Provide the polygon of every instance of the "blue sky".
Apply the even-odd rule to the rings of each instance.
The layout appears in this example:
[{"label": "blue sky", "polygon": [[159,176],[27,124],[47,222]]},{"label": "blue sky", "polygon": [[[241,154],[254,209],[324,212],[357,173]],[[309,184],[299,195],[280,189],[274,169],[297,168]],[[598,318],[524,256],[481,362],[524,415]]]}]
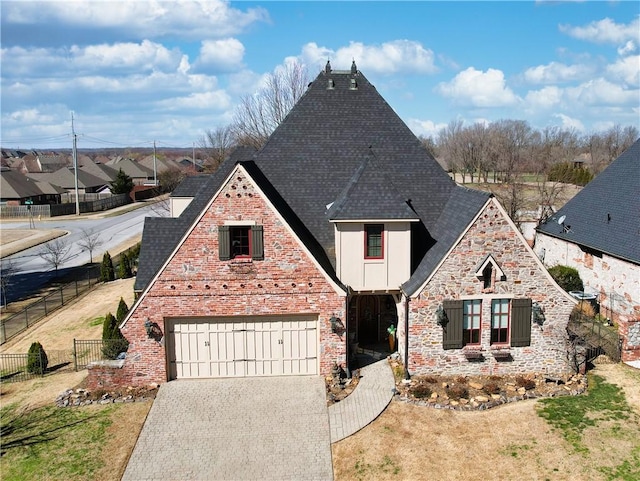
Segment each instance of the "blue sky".
[{"label": "blue sky", "polygon": [[563,1],[515,2],[370,2],[366,1],[318,2],[260,2],[115,0],[1,1],[1,138],[2,148],[69,148],[71,144],[71,111],[74,115],[79,148],[149,146],[155,140],[159,146],[186,147],[197,146],[205,131],[229,124],[240,98],[258,90],[266,75],[296,59],[306,65],[311,79],[317,75],[329,58],[334,69],[349,69],[352,60],[417,135],[434,135],[454,119],[468,124],[506,119],[526,120],[537,130],[551,125],[574,129],[581,134],[605,130],[614,125],[640,127],[640,3],[628,1],[596,2]]}]

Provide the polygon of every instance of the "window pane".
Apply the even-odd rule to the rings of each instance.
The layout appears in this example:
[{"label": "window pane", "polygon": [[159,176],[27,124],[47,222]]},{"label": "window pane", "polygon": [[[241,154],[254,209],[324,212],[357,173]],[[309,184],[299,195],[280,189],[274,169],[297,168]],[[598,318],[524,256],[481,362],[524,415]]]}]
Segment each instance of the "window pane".
[{"label": "window pane", "polygon": [[231,245],[231,257],[243,257],[250,256],[250,227],[234,227],[230,229]]},{"label": "window pane", "polygon": [[482,300],[463,301],[463,338],[464,344],[480,344],[480,339],[481,309],[482,304]]},{"label": "window pane", "polygon": [[382,258],[382,244],[383,226],[377,224],[375,225],[369,225],[365,226],[366,234],[366,257]]},{"label": "window pane", "polygon": [[494,299],[492,302],[492,318],[491,323],[492,327],[491,334],[491,343],[504,343],[508,342],[509,322],[510,310],[509,312],[510,304],[509,299]]}]

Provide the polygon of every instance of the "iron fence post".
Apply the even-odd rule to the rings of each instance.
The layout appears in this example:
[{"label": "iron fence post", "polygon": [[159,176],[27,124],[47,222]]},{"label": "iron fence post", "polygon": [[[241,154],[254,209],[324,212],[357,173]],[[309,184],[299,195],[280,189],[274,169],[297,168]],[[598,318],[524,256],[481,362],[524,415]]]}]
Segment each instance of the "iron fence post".
[{"label": "iron fence post", "polygon": [[78,370],[77,353],[76,344],[76,340],[74,337],[73,342],[73,350],[74,368],[75,372],[79,371]]}]

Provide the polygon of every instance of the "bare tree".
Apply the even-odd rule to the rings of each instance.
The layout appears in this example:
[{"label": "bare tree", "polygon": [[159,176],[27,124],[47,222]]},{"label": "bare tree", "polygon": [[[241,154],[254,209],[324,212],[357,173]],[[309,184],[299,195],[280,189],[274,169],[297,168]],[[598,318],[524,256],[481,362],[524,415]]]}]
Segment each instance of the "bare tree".
[{"label": "bare tree", "polygon": [[308,72],[304,65],[296,61],[287,64],[267,77],[264,87],[254,94],[243,97],[234,116],[233,128],[235,137],[239,145],[249,145],[259,149],[275,129],[279,125],[306,90],[309,80]]},{"label": "bare tree", "polygon": [[92,229],[89,230],[85,229],[81,229],[82,238],[78,241],[78,245],[89,252],[90,256],[90,260],[89,264],[93,262],[93,251],[103,244],[103,242],[100,238],[100,234],[96,232]]},{"label": "bare tree", "polygon": [[69,257],[71,247],[67,241],[60,239],[56,239],[46,243],[40,248],[38,255],[50,266],[56,271]]},{"label": "bare tree", "polygon": [[2,299],[2,304],[6,309],[7,303],[7,290],[11,283],[13,278],[18,271],[15,265],[11,259],[8,259],[0,262],[0,292]]},{"label": "bare tree", "polygon": [[219,166],[230,153],[233,148],[236,144],[236,138],[233,126],[226,126],[224,127],[217,127],[211,130],[207,130],[200,142],[201,147],[207,151],[208,160],[205,164],[205,172],[215,172]]}]

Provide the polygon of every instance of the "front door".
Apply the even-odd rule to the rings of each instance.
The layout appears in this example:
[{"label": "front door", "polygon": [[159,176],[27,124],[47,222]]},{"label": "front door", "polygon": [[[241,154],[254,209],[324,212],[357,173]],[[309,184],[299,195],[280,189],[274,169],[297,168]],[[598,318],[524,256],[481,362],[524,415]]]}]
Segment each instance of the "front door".
[{"label": "front door", "polygon": [[358,339],[361,346],[368,343],[375,343],[379,341],[378,336],[380,311],[379,296],[368,295],[366,296],[361,296],[359,300],[358,319]]}]

